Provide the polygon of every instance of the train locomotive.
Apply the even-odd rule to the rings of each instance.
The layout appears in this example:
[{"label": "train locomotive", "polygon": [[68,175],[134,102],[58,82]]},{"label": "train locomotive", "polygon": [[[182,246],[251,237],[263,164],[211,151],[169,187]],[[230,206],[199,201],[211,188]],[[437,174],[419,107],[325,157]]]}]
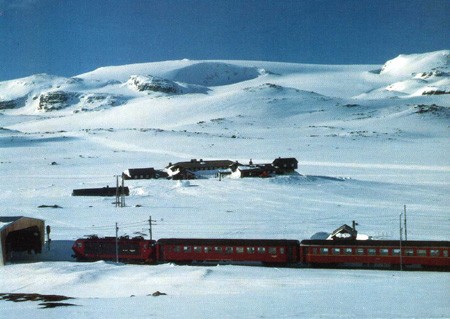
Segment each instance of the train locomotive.
[{"label": "train locomotive", "polygon": [[115,260],[118,259],[123,262],[134,263],[155,263],[156,261],[154,252],[155,252],[156,241],[152,240],[147,240],[140,236],[131,238],[127,236],[119,237],[103,237],[101,238],[95,235],[91,235],[86,238],[77,239],[71,248],[75,253],[74,257],[79,261]]},{"label": "train locomotive", "polygon": [[113,260],[129,263],[143,263],[152,264],[165,263],[188,264],[204,264],[213,263],[273,266],[304,267],[355,268],[420,269],[450,271],[450,260],[449,255],[450,241],[434,241],[358,240],[355,235],[347,238],[297,240],[287,239],[224,239],[180,238],[163,238],[155,241],[137,237],[132,238],[126,237],[103,237],[91,236],[87,238],[77,239],[73,245],[74,257],[81,261]]}]

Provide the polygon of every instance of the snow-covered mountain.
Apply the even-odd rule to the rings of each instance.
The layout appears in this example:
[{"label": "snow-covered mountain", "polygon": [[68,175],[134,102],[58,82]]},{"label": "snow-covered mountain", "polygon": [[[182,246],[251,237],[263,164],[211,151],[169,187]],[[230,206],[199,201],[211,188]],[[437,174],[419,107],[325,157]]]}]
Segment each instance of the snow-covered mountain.
[{"label": "snow-covered mountain", "polygon": [[[276,238],[305,239],[319,232],[327,232],[356,219],[360,231],[374,238],[399,239],[398,218],[406,204],[409,220],[408,237],[413,239],[448,240],[450,176],[449,124],[450,112],[450,49],[434,52],[399,56],[381,65],[316,65],[253,61],[170,61],[105,67],[70,78],[41,74],[0,83],[0,165],[3,181],[0,185],[0,215],[11,216],[24,215],[43,219],[52,226],[52,245],[50,250],[32,259],[45,262],[18,265],[21,256],[16,256],[15,262],[0,269],[0,292],[27,292],[70,295],[81,307],[54,309],[61,317],[101,317],[111,308],[117,318],[156,316],[170,318],[231,317],[446,317],[450,308],[445,292],[450,278],[444,273],[402,274],[398,272],[248,268],[233,266],[205,267],[118,265],[103,262],[80,264],[72,261],[70,247],[72,240],[90,234],[113,235],[118,221],[121,236],[147,233],[149,216],[159,221],[153,230],[156,237]],[[131,193],[124,208],[115,208],[109,198],[70,197],[73,189],[114,185],[115,176],[130,168],[152,167],[162,169],[171,163],[193,159],[228,159],[243,162],[271,162],[280,156],[298,158],[298,174],[267,179],[200,179],[185,184],[163,179],[127,181]],[[0,301],[2,309],[12,319],[16,313],[38,318],[49,315],[33,306]],[[158,290],[168,294],[155,299],[146,296]]]}]

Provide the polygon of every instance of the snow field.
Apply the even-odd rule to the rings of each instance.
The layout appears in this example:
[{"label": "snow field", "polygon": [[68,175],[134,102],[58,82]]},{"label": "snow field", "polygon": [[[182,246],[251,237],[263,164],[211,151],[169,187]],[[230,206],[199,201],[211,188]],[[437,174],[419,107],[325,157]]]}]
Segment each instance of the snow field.
[{"label": "snow field", "polygon": [[[431,85],[445,90],[448,77],[448,50],[421,55],[402,56],[381,66],[324,66],[250,61],[174,61],[101,68],[73,79],[42,75],[0,83],[0,101],[17,98],[21,106],[0,111],[0,166],[2,178],[0,185],[0,216],[22,215],[44,219],[52,228],[50,249],[37,256],[15,256],[14,262],[0,269],[0,293],[22,292],[65,295],[78,298],[69,302],[80,306],[41,310],[36,303],[0,301],[1,312],[8,318],[31,317],[98,318],[104,316],[119,318],[238,318],[425,318],[448,317],[450,306],[447,296],[450,281],[447,273],[351,270],[292,269],[230,266],[208,267],[124,265],[104,262],[78,263],[72,260],[70,248],[74,239],[87,235],[113,236],[117,221],[120,235],[148,234],[148,216],[158,221],[153,229],[154,238],[175,237],[307,239],[317,232],[329,232],[345,223],[358,222],[358,230],[377,239],[399,239],[398,217],[406,204],[408,213],[408,235],[409,239],[448,240],[450,200],[450,167],[448,143],[448,95],[417,96],[417,92]],[[243,162],[272,162],[277,156],[298,158],[298,175],[264,179],[205,179],[181,183],[165,180],[138,180],[125,182],[131,192],[124,208],[114,208],[114,198],[71,197],[72,189],[115,186],[115,176],[128,168],[145,167],[163,168],[170,163],[192,159],[228,159]],[[57,89],[88,95],[122,96],[121,105],[92,104],[88,111],[81,111],[84,101],[53,112],[36,111],[34,96]],[[167,94],[137,91],[126,84],[132,75],[153,76],[176,82],[179,86],[201,85],[208,89],[203,93]],[[445,74],[422,77],[422,73],[437,70]],[[146,296],[156,291],[168,294],[160,297]],[[56,204],[63,208],[37,208]]]}]

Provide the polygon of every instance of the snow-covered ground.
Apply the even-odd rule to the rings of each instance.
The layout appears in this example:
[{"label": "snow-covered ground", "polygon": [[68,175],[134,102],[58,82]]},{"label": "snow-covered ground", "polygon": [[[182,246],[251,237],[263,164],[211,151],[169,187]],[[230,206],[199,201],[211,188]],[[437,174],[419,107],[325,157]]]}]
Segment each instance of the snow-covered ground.
[{"label": "snow-covered ground", "polygon": [[[450,164],[449,133],[450,103],[449,50],[400,56],[383,65],[333,66],[241,61],[171,61],[102,68],[73,78],[39,75],[0,83],[0,164],[2,179],[0,186],[0,216],[22,215],[44,219],[52,228],[50,249],[26,262],[19,256],[0,270],[0,293],[25,293],[58,294],[77,298],[69,301],[79,306],[40,310],[37,302],[0,302],[1,312],[6,318],[36,317],[96,318],[106,316],[117,318],[237,318],[337,318],[448,317],[450,278],[447,273],[352,270],[288,269],[234,266],[196,267],[168,265],[148,266],[105,263],[77,263],[70,258],[72,240],[90,234],[114,236],[117,221],[120,235],[147,233],[149,216],[158,221],[153,229],[154,237],[280,238],[305,239],[320,231],[330,232],[345,223],[358,222],[360,232],[376,238],[397,239],[399,235],[399,215],[407,205],[409,239],[449,240],[450,212]],[[125,182],[131,191],[124,208],[115,208],[112,198],[70,196],[73,189],[115,185],[115,176],[128,168],[143,167],[165,168],[168,164],[193,158],[269,162],[280,156],[298,158],[298,175],[264,179],[204,179],[183,183],[166,180],[138,180]],[[37,206],[56,204],[62,208],[41,208]],[[149,296],[156,291],[168,294],[157,297]]]}]

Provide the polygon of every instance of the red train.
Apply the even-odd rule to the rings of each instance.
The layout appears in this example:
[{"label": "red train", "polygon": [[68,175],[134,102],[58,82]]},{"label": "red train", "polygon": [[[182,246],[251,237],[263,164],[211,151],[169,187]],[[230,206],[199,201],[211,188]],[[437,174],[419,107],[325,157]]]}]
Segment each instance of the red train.
[{"label": "red train", "polygon": [[[199,263],[258,264],[275,266],[322,267],[343,267],[400,268],[400,264],[406,269],[426,269],[450,271],[450,260],[449,255],[450,241],[402,241],[400,248],[400,241],[346,239],[342,240],[304,240],[300,242],[295,240],[259,239],[197,239],[167,238],[156,241],[143,239],[141,236],[136,238],[120,237],[117,242],[118,259],[123,262],[156,263],[177,263],[184,264]],[[77,260],[116,260],[116,239],[112,237],[101,238],[95,237],[76,240],[73,247]]]},{"label": "red train", "polygon": [[450,249],[450,241],[402,241],[401,246],[399,241],[385,240],[303,240],[300,245],[300,256],[301,262],[311,267],[318,266],[325,266],[332,267],[336,266],[359,267],[388,268],[400,268],[400,264],[406,268],[439,269],[450,271],[450,259],[448,254]]},{"label": "red train", "polygon": [[242,263],[248,264],[257,263],[267,265],[287,265],[299,262],[299,241],[295,240],[255,239],[159,239],[157,243],[156,253],[158,262],[174,262],[178,263],[209,262]]},{"label": "red train", "polygon": [[112,260],[116,260],[116,255],[122,262],[134,262],[155,263],[156,261],[154,252],[156,241],[146,240],[142,237],[129,238],[128,236],[117,238],[117,251],[116,248],[116,237],[108,237],[100,238],[94,235],[86,238],[76,240],[72,247],[76,258],[81,261]]}]

